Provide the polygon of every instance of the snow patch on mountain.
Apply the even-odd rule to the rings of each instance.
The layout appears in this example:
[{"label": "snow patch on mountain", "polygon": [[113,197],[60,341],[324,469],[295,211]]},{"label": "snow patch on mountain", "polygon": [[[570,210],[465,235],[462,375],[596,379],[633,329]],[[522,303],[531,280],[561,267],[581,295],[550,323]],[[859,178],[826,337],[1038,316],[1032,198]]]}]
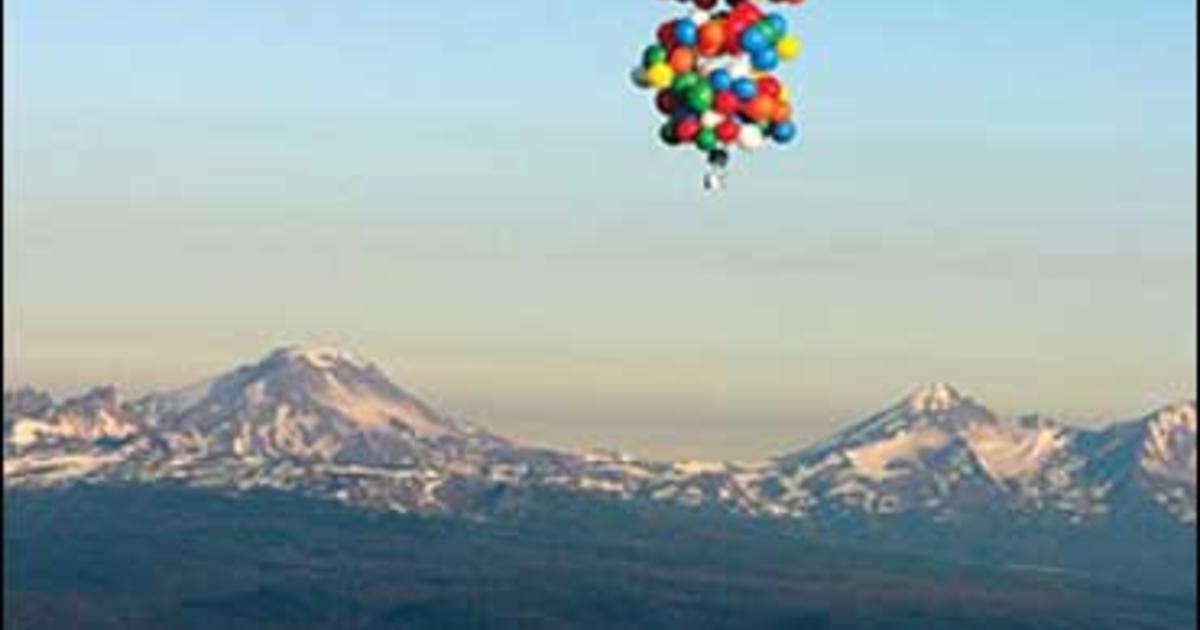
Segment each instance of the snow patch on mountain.
[{"label": "snow patch on mountain", "polygon": [[907,401],[909,412],[913,414],[928,414],[948,411],[958,406],[964,402],[963,396],[951,385],[939,382],[923,386],[914,391],[909,397]]},{"label": "snow patch on mountain", "polygon": [[1040,473],[1049,461],[1069,444],[1069,433],[1058,427],[1030,427],[1012,424],[988,423],[974,423],[965,428],[962,434],[969,447],[986,470],[997,480],[1029,478]]},{"label": "snow patch on mountain", "polygon": [[903,430],[891,436],[845,451],[845,456],[850,462],[857,473],[873,480],[882,480],[903,474],[919,464],[922,455],[946,446],[951,437],[944,431],[931,427],[919,427],[912,430]]},{"label": "snow patch on mountain", "polygon": [[359,369],[368,369],[370,364],[360,359],[353,353],[336,347],[322,346],[305,347],[301,346],[288,346],[278,350],[277,354],[288,359],[303,361],[308,363],[317,369],[329,369],[339,364],[351,365]]},{"label": "snow patch on mountain", "polygon": [[79,449],[100,440],[121,440],[142,432],[144,428],[134,414],[129,413],[114,387],[97,387],[55,406],[48,397],[40,397],[30,392],[5,397],[6,406],[4,417],[6,455],[42,445],[62,448]]}]

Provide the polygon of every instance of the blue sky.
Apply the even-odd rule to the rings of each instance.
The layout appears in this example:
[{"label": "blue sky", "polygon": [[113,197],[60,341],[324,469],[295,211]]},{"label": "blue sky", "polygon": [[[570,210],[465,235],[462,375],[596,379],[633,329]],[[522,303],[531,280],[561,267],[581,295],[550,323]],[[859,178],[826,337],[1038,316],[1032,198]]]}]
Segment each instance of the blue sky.
[{"label": "blue sky", "polygon": [[681,11],[675,3],[651,0],[576,7],[554,0],[409,4],[390,2],[105,2],[16,0],[5,4],[5,376],[66,389],[101,380],[139,388],[184,382],[284,343],[336,343],[370,356],[439,405],[524,437],[556,443],[620,446],[649,453],[746,456],[814,438],[928,380],[949,380],[1006,412],[1040,409],[1085,421],[1133,415],[1168,399],[1193,395],[1195,378],[1195,7],[1193,2],[811,2],[787,14],[806,45],[801,60],[782,71],[797,93],[805,139],[798,145],[734,160],[730,191],[715,200],[699,194],[700,156],[658,147],[650,97],[627,85],[628,70],[660,21]]}]

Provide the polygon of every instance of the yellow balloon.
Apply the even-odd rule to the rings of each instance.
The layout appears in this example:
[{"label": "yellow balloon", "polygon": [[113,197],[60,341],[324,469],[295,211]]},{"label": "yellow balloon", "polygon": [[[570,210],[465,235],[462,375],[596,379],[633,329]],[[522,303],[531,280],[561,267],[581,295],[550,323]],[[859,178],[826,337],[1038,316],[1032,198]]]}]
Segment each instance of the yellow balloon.
[{"label": "yellow balloon", "polygon": [[674,70],[667,63],[658,63],[651,66],[647,69],[645,74],[647,82],[653,87],[661,89],[670,86],[674,80],[675,76]]},{"label": "yellow balloon", "polygon": [[794,59],[800,53],[801,45],[798,39],[792,35],[786,35],[777,42],[777,53],[781,59],[786,60]]},{"label": "yellow balloon", "polygon": [[779,101],[786,103],[790,102],[790,91],[786,85],[781,85],[779,97]]}]

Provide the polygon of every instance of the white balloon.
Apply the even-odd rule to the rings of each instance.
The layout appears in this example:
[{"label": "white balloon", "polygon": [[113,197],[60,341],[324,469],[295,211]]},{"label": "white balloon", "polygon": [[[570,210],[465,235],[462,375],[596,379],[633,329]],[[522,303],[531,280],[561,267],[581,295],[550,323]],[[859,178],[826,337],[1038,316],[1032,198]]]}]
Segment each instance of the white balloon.
[{"label": "white balloon", "polygon": [[710,21],[711,17],[708,11],[702,10],[697,10],[691,14],[691,19],[695,24],[698,27]]},{"label": "white balloon", "polygon": [[751,124],[747,124],[742,127],[739,133],[738,142],[739,146],[745,150],[749,151],[753,151],[763,146],[765,139],[761,130],[758,126]]},{"label": "white balloon", "polygon": [[721,62],[719,60],[712,58],[702,58],[697,63],[697,69],[702,75],[706,76],[721,66]]},{"label": "white balloon", "polygon": [[751,75],[753,68],[748,56],[742,54],[729,63],[728,69],[732,77],[736,78],[747,77]]},{"label": "white balloon", "polygon": [[701,115],[701,125],[704,127],[715,127],[724,121],[725,117],[720,113],[713,111],[708,111]]}]

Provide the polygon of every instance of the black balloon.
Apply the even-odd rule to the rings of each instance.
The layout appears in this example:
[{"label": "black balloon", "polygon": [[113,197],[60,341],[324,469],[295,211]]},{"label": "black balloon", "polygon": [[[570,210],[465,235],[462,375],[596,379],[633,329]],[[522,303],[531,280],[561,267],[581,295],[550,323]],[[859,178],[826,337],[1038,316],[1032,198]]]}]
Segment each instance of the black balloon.
[{"label": "black balloon", "polygon": [[729,155],[727,151],[723,149],[716,149],[708,153],[708,163],[712,166],[720,168],[727,166],[729,159]]}]

